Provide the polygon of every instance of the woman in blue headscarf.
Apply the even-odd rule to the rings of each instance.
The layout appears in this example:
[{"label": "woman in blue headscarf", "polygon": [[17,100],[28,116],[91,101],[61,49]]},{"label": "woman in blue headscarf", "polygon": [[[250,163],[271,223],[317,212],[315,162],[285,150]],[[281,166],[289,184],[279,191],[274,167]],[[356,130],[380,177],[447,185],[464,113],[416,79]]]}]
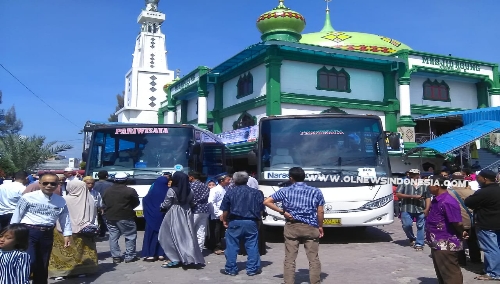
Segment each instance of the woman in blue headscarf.
[{"label": "woman in blue headscarf", "polygon": [[164,176],[160,176],[154,183],[147,194],[143,199],[143,204],[144,216],[146,223],[142,252],[144,259],[144,261],[153,262],[157,260],[164,260],[165,256],[165,253],[158,240],[158,236],[161,225],[165,215],[166,214],[160,211],[160,207],[166,196],[168,189],[168,178]]}]

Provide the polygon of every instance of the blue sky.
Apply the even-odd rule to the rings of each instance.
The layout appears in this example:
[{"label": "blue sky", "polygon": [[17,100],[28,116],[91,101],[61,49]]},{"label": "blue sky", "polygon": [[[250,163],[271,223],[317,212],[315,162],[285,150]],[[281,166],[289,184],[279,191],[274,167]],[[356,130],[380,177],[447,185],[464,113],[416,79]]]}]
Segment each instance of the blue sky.
[{"label": "blue sky", "polygon": [[[3,92],[4,102],[0,107],[5,108],[15,104],[18,116],[24,123],[23,135],[45,135],[49,141],[66,141],[76,147],[64,155],[80,158],[82,139],[78,132],[87,120],[106,120],[115,107],[115,95],[124,89],[124,74],[130,69],[135,40],[140,27],[135,21],[144,5],[144,0],[0,0],[0,62],[45,101],[72,122],[69,122],[47,107],[4,71],[0,69],[0,88]],[[500,7],[500,0],[469,1],[465,0],[426,0],[412,1],[390,0],[380,1],[366,0],[346,1],[334,0],[330,3],[333,27],[339,31],[353,31],[379,34],[401,41],[416,50],[500,63],[500,55],[496,50],[499,43],[496,18]],[[168,61],[170,70],[181,69],[181,74],[186,74],[199,65],[214,67],[249,45],[260,42],[260,35],[255,25],[258,16],[276,6],[279,0],[199,0],[183,1],[161,0],[158,8],[166,14],[166,21],[161,28],[167,36]],[[285,4],[290,8],[304,15],[308,23],[304,32],[317,32],[323,27],[325,4],[324,0],[286,0]]]}]

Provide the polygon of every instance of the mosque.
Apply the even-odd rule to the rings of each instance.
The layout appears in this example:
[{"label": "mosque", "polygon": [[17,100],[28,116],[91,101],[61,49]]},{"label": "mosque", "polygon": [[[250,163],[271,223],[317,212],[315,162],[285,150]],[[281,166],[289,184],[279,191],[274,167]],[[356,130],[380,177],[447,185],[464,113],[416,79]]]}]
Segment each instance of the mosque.
[{"label": "mosque", "polygon": [[[285,6],[284,0],[279,0],[277,7],[258,16],[256,24],[262,35],[260,42],[244,48],[241,52],[212,68],[200,66],[181,78],[163,80],[166,99],[157,107],[158,122],[162,124],[196,124],[224,137],[225,133],[232,133],[233,138],[238,129],[256,126],[262,117],[277,115],[300,115],[330,113],[365,114],[380,116],[385,131],[400,133],[405,151],[415,148],[425,142],[463,126],[463,121],[421,120],[420,117],[439,114],[456,113],[483,108],[500,107],[500,78],[497,64],[413,50],[410,46],[386,36],[356,32],[338,31],[332,26],[328,7],[323,28],[317,32],[302,34],[307,21],[300,13]],[[391,159],[392,166],[402,169],[416,167],[403,158],[403,151],[393,151]],[[232,150],[243,154],[249,152],[254,142],[231,144]],[[422,151],[417,158],[431,161],[436,158],[435,152]],[[146,1],[158,4],[158,0]],[[171,77],[173,72],[166,71]]]}]

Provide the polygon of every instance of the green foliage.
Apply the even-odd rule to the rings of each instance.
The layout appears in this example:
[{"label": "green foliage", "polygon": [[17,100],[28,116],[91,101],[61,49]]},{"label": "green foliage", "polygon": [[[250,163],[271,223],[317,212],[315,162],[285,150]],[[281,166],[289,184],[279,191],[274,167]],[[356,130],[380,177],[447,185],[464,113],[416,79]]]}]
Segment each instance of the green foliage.
[{"label": "green foliage", "polygon": [[[0,110],[0,137],[2,137],[9,134],[15,134],[19,133],[22,129],[23,128],[23,124],[21,120],[17,119],[16,111],[14,106],[12,106],[6,111],[3,109]],[[2,93],[0,90],[0,105],[2,102]]]},{"label": "green foliage", "polygon": [[62,145],[56,145],[57,142],[51,142],[45,143],[46,138],[43,136],[37,136],[35,135],[28,137],[17,134],[9,134],[0,138],[0,153],[2,153],[0,160],[0,168],[6,172],[11,174],[20,170],[33,171],[40,165],[49,159],[62,152],[72,149],[74,147],[66,144]]},{"label": "green foliage", "polygon": [[86,162],[81,162],[79,166],[80,168],[80,170],[85,170],[86,164]]},{"label": "green foliage", "polygon": [[111,122],[118,122],[118,117],[115,113],[124,107],[124,96],[125,92],[123,91],[121,95],[119,94],[116,95],[117,102],[117,106],[115,108],[115,112],[109,116],[108,121]]}]

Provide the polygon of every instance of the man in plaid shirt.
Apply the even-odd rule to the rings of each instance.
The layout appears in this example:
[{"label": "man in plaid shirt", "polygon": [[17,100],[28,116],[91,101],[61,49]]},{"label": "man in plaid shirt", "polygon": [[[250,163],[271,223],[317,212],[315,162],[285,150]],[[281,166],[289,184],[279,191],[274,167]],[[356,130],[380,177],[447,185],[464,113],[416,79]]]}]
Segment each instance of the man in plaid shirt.
[{"label": "man in plaid shirt", "polygon": [[[429,211],[431,203],[431,195],[427,185],[422,184],[418,184],[420,176],[420,171],[417,169],[413,169],[409,171],[409,175],[411,182],[399,185],[396,194],[397,198],[401,200],[401,220],[403,229],[409,240],[411,246],[415,248],[415,250],[419,251],[423,250],[425,238],[425,218]],[[416,238],[413,232],[413,223],[415,219],[417,230]]]}]

